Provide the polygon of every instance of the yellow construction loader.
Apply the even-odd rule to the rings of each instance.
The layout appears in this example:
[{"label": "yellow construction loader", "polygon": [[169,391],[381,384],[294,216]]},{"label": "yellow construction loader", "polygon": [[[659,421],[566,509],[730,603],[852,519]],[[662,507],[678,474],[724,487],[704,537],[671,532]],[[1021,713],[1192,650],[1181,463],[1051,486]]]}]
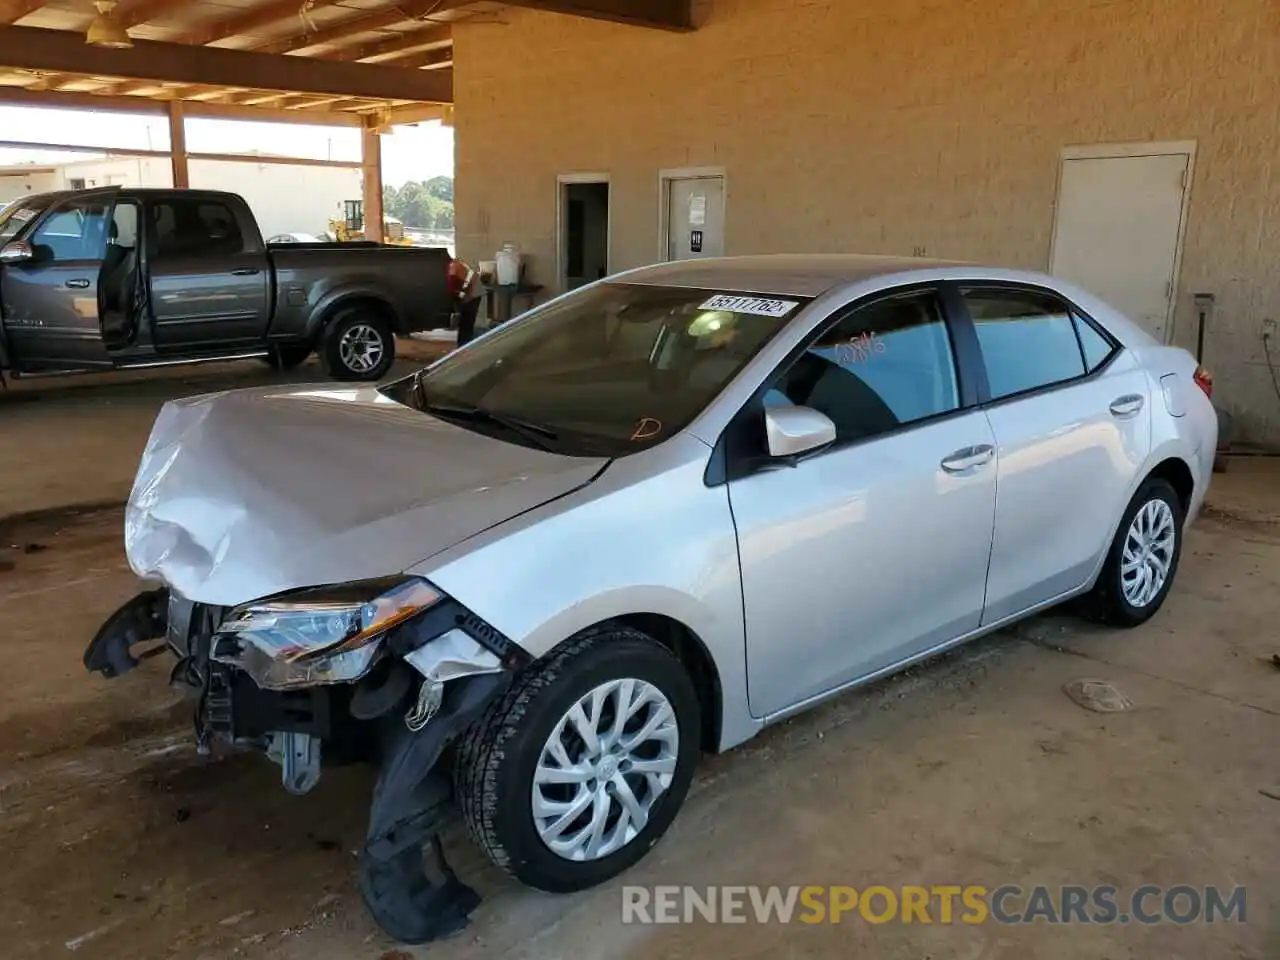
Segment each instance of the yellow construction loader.
[{"label": "yellow construction loader", "polygon": [[[330,218],[328,231],[336,242],[364,241],[364,213],[362,200],[346,200],[344,204],[344,217]],[[384,215],[384,230],[383,243],[389,245],[412,246],[414,242],[405,235],[404,224],[396,218]]]}]

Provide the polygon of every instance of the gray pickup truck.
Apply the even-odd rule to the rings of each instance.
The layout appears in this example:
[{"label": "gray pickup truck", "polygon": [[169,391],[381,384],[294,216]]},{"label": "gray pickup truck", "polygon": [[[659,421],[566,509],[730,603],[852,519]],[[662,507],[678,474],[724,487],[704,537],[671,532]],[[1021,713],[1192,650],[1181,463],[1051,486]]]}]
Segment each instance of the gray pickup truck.
[{"label": "gray pickup truck", "polygon": [[331,377],[374,381],[384,375],[394,359],[395,335],[448,326],[459,301],[459,266],[445,249],[386,246],[373,243],[266,244],[245,201],[235,194],[198,190],[108,188],[33,195],[0,209],[0,368],[17,376],[104,370],[259,357],[281,368],[293,367],[318,350]]}]

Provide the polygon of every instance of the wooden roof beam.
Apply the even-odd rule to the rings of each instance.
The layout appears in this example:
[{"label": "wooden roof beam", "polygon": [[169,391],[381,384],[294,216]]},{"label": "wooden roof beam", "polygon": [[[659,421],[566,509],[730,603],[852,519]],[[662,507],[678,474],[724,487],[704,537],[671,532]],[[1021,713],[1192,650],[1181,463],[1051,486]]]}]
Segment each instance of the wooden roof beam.
[{"label": "wooden roof beam", "polygon": [[341,21],[331,26],[315,31],[302,31],[290,36],[277,39],[255,47],[259,52],[280,54],[294,52],[316,46],[341,42],[360,33],[375,31],[422,18],[464,4],[466,0],[411,0],[407,2]]},{"label": "wooden roof beam", "polygon": [[431,102],[452,102],[452,81],[440,71],[414,71],[381,65],[267,55],[263,53],[139,40],[129,50],[85,45],[82,35],[69,31],[0,25],[0,62],[15,68],[176,83],[245,87],[301,93],[337,94],[374,99],[408,99]]},{"label": "wooden roof beam", "polygon": [[431,50],[393,61],[394,65],[399,68],[420,69],[427,69],[434,70],[452,68],[453,62],[453,52],[451,48],[447,48],[440,50]]},{"label": "wooden roof beam", "polygon": [[[429,26],[404,32],[385,40],[368,42],[359,46],[342,48],[322,56],[326,59],[338,59],[363,61],[390,60],[431,47],[446,47],[452,45],[452,27],[446,24]],[[393,65],[400,66],[398,61]]]},{"label": "wooden roof beam", "polygon": [[0,24],[11,24],[20,20],[44,6],[46,0],[0,0]]},{"label": "wooden roof beam", "polygon": [[182,8],[192,7],[192,0],[142,0],[118,12],[116,16],[121,24],[126,28],[150,22]]},{"label": "wooden roof beam", "polygon": [[250,35],[263,28],[284,20],[296,18],[305,24],[304,13],[336,5],[341,0],[311,0],[306,5],[297,0],[275,0],[263,6],[249,9],[229,17],[203,24],[178,38],[179,42],[201,45],[214,43],[236,36]]},{"label": "wooden roof beam", "polygon": [[636,26],[673,31],[689,31],[693,29],[690,0],[504,0],[508,5]]},{"label": "wooden roof beam", "polygon": [[[119,97],[93,93],[31,91],[23,88],[0,86],[0,104],[81,110],[110,111],[130,114],[165,115],[167,103],[140,97]],[[313,110],[304,114],[295,109],[255,107],[184,100],[185,116],[343,126],[360,126],[359,115],[338,111]],[[423,108],[435,105],[423,104]]]}]

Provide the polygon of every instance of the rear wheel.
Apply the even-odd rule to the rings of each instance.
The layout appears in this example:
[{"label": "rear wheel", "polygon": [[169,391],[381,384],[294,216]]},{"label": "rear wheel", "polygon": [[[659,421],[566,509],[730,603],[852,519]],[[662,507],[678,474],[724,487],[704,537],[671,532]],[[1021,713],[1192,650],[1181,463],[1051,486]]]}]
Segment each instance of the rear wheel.
[{"label": "rear wheel", "polygon": [[1097,583],[1089,598],[1091,610],[1095,617],[1116,626],[1131,627],[1145,622],[1162,606],[1176,575],[1182,545],[1184,510],[1178,494],[1168,481],[1157,477],[1146,480],[1138,490],[1125,512]]},{"label": "rear wheel", "polygon": [[395,342],[391,325],[384,316],[368,307],[358,305],[342,309],[327,326],[323,346],[323,356],[328,373],[337,380],[375,381],[384,376],[394,362]]},{"label": "rear wheel", "polygon": [[463,740],[455,770],[455,791],[470,834],[495,864],[528,885],[552,892],[572,892],[601,883],[638,862],[668,829],[687,793],[700,750],[698,700],[690,677],[674,656],[643,633],[621,625],[609,624],[584,632],[529,669]]}]

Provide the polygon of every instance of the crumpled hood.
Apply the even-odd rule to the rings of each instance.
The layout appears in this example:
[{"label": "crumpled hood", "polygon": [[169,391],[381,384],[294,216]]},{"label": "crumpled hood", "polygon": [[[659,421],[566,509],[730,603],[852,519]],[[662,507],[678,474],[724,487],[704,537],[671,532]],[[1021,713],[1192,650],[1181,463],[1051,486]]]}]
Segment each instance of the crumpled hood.
[{"label": "crumpled hood", "polygon": [[161,409],[143,456],[126,511],[125,546],[130,565],[141,578],[160,579],[189,599],[217,605],[234,605],[289,589],[395,574],[483,530],[589,482],[607,460],[561,456],[483,436],[396,403],[371,386],[345,387],[311,386],[225,392],[169,402]]}]

